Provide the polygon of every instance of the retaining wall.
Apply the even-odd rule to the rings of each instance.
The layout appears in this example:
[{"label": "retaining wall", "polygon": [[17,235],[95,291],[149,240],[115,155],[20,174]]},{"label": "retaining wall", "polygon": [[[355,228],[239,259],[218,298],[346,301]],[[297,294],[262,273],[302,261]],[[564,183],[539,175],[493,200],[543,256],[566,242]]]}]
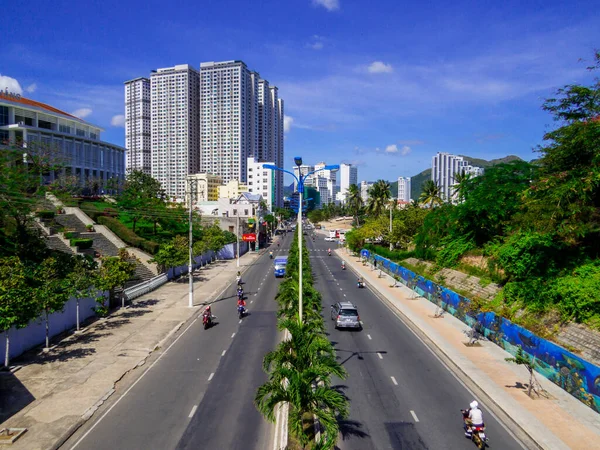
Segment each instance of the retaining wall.
[{"label": "retaining wall", "polygon": [[470,300],[387,259],[372,253],[368,250],[362,250],[360,255],[371,260],[374,265],[393,276],[399,277],[402,282],[420,295],[439,306],[476,330],[511,354],[515,355],[519,347],[533,359],[535,370],[565,390],[595,411],[600,413],[600,368],[554,343],[538,336],[526,329],[492,312],[478,313],[473,311]]}]

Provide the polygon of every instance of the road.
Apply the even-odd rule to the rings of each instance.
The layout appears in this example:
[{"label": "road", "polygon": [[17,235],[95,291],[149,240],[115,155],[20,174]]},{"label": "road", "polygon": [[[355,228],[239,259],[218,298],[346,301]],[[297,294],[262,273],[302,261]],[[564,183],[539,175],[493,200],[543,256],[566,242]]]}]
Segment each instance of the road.
[{"label": "road", "polygon": [[[467,390],[383,302],[368,289],[357,289],[356,284],[357,277],[350,269],[342,270],[340,258],[327,255],[327,248],[337,246],[334,242],[325,242],[322,234],[317,234],[317,241],[307,240],[316,283],[315,287],[322,293],[325,320],[330,339],[334,344],[339,359],[348,373],[347,379],[338,383],[347,386],[345,392],[350,399],[350,418],[341,426],[342,436],[337,445],[342,450],[393,449],[474,449],[475,445],[464,437],[460,409],[467,407],[474,397]],[[336,302],[349,300],[358,307],[360,317],[364,324],[362,331],[336,330],[330,318],[330,306]],[[491,415],[482,405],[491,448],[514,449],[523,448]]]},{"label": "road", "polygon": [[[235,286],[228,287],[212,306],[213,314],[217,316],[217,325],[204,331],[201,319],[193,323],[144,376],[135,383],[121,400],[96,413],[101,420],[91,421],[74,435],[62,448],[93,450],[122,448],[133,449],[260,449],[271,448],[273,426],[264,420],[253,405],[256,389],[268,379],[262,369],[262,359],[267,352],[275,348],[281,337],[276,328],[276,303],[274,299],[280,282],[273,278],[272,263],[267,253],[259,258],[243,275],[249,315],[240,322],[237,316]],[[284,255],[292,239],[290,234],[284,239],[280,249],[274,246],[275,253]]]}]

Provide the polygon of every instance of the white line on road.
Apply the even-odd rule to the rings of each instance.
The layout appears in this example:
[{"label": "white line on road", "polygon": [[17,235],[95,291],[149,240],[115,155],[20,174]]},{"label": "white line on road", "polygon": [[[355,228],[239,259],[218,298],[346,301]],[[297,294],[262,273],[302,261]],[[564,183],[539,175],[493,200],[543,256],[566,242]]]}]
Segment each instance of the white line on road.
[{"label": "white line on road", "polygon": [[372,336],[371,338],[370,334],[367,334],[368,339],[371,340],[372,340]]},{"label": "white line on road", "polygon": [[241,318],[239,321],[239,324],[243,323],[242,322]]},{"label": "white line on road", "polygon": [[410,412],[413,417],[415,421],[415,422],[419,422],[419,420],[414,411],[411,410]]},{"label": "white line on road", "polygon": [[379,352],[377,352],[377,354],[379,358],[379,359],[383,359],[383,357],[381,353]]},{"label": "white line on road", "polygon": [[214,376],[214,373],[211,373],[209,377],[208,376],[208,381],[211,381]]},{"label": "white line on road", "polygon": [[253,300],[251,300],[250,303],[253,303]]},{"label": "white line on road", "polygon": [[226,352],[226,350],[223,350],[222,354],[220,355],[223,356],[224,356]]},{"label": "white line on road", "polygon": [[233,333],[231,337],[232,339],[234,337],[236,333]]},{"label": "white line on road", "polygon": [[391,376],[391,378],[392,382],[396,385],[398,385],[398,384],[394,376]]},{"label": "white line on road", "polygon": [[344,297],[346,297],[346,294],[343,294]]},{"label": "white line on road", "polygon": [[188,418],[192,418],[197,409],[198,406],[196,405],[194,405],[190,413],[189,412]]}]

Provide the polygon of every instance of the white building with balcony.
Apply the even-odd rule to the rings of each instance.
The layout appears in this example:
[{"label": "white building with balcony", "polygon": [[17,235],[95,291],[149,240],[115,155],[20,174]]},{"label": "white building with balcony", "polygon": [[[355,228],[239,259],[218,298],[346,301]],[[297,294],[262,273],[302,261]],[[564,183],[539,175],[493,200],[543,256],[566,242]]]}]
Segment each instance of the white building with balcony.
[{"label": "white building with balcony", "polygon": [[478,167],[472,166],[462,156],[458,156],[442,152],[438,152],[432,159],[432,171],[431,178],[440,189],[442,199],[446,201],[453,202],[457,202],[457,195],[454,187],[456,183],[456,174],[471,173],[474,177],[483,174],[483,169]]},{"label": "white building with balcony", "polygon": [[398,177],[398,194],[397,198],[399,202],[411,202],[411,177]]},{"label": "white building with balcony", "polygon": [[126,155],[126,171],[138,170],[150,175],[151,173],[151,87],[150,80],[144,77],[141,77],[125,82],[125,145],[127,150]]},{"label": "white building with balcony", "polygon": [[274,206],[276,206],[275,185],[277,171],[267,169],[262,166],[265,164],[275,164],[271,162],[257,162],[254,157],[249,157],[247,164],[247,188],[249,193],[254,194],[259,194],[265,201],[269,210],[272,211]]}]

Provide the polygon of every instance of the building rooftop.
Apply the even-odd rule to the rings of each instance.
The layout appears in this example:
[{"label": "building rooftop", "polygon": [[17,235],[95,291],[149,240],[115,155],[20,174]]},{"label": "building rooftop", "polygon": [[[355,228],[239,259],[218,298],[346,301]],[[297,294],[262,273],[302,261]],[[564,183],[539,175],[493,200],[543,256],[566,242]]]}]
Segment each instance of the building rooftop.
[{"label": "building rooftop", "polygon": [[0,100],[3,100],[28,106],[33,107],[47,111],[56,114],[60,114],[84,123],[87,123],[83,120],[73,115],[53,107],[49,105],[20,96],[10,95],[6,95],[4,91],[0,91]]}]

